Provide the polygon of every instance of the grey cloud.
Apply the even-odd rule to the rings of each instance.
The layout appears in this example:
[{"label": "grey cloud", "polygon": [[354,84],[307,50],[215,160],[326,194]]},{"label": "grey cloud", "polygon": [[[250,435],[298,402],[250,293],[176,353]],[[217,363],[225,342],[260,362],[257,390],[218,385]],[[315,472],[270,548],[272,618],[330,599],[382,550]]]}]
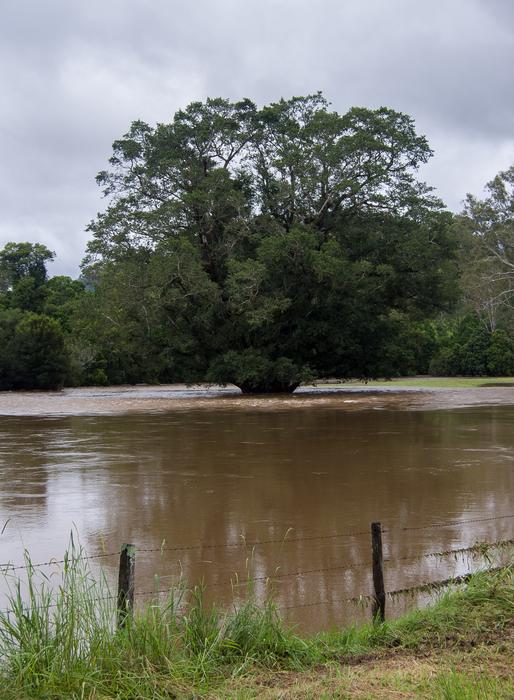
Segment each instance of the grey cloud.
[{"label": "grey cloud", "polygon": [[508,0],[453,0],[445,3],[405,0],[353,0],[197,0],[188,4],[169,0],[91,0],[87,2],[4,0],[0,28],[0,246],[8,240],[40,240],[59,252],[53,271],[75,273],[86,243],[85,225],[103,205],[93,178],[109,156],[111,142],[125,132],[133,118],[153,122],[170,120],[175,110],[192,100],[219,95],[237,98],[248,96],[260,103],[322,89],[338,111],[356,104],[371,106],[387,105],[411,114],[436,150],[436,156],[423,174],[452,208],[458,209],[466,191],[478,191],[497,171],[514,161],[514,99],[509,68],[514,54],[514,4]]}]

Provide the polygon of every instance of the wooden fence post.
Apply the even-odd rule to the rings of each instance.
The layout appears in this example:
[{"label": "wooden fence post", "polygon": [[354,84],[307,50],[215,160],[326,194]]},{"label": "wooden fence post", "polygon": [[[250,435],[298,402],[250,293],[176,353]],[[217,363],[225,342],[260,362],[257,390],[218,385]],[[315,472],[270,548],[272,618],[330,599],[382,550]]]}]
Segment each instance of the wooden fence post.
[{"label": "wooden fence post", "polygon": [[135,546],[132,544],[123,544],[120,553],[119,572],[118,585],[117,608],[117,622],[118,628],[124,628],[127,616],[132,614],[134,602],[135,555]]},{"label": "wooden fence post", "polygon": [[374,593],[372,609],[372,616],[374,621],[378,620],[382,622],[385,620],[385,594],[383,570],[382,532],[381,523],[374,521],[371,525],[372,555],[372,565]]}]

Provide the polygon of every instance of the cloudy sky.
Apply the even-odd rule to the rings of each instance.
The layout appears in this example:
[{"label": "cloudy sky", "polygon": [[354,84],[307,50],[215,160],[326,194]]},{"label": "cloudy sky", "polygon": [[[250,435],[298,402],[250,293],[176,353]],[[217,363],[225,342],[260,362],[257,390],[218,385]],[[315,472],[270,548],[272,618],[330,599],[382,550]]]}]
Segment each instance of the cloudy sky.
[{"label": "cloudy sky", "polygon": [[150,123],[169,121],[176,110],[193,100],[219,95],[233,99],[250,97],[260,105],[280,98],[322,90],[338,112],[353,106],[388,106],[412,115],[436,152],[422,174],[452,210],[459,211],[465,192],[481,193],[484,183],[514,162],[514,92],[512,82],[514,59],[514,1],[506,0],[0,0],[0,248],[8,241],[40,241],[58,253],[50,273],[76,275],[87,242],[86,225],[104,205],[93,176],[106,165],[112,141],[124,134],[132,120],[140,118]]}]

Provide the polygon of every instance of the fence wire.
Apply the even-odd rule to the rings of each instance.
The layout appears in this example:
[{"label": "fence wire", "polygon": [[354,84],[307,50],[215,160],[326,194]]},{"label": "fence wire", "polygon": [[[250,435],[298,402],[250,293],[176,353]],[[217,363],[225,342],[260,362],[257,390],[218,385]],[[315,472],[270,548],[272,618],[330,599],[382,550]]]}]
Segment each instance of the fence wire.
[{"label": "fence wire", "polygon": [[[333,539],[369,535],[369,530],[300,537],[286,537],[262,540],[247,541],[243,539],[236,543],[223,543],[184,545],[169,547],[164,546],[152,548],[137,548],[137,553],[152,553],[168,551],[185,551],[221,548],[251,547],[270,544],[286,544],[297,542]],[[416,526],[382,529],[382,533],[389,533],[397,529],[401,531],[409,531],[456,526],[463,524],[492,521],[513,518],[514,514],[507,514],[496,516],[452,521]],[[0,564],[0,569],[12,571],[64,564],[70,561],[70,559],[63,559],[57,560],[53,558],[45,562],[26,565],[14,565],[9,562]],[[84,561],[119,556],[120,552],[116,551],[78,557],[74,557],[72,561]]]},{"label": "fence wire", "polygon": [[[340,570],[349,571],[370,566],[366,564],[356,564],[352,563],[329,567],[288,572],[267,576],[254,577],[227,582],[218,582],[205,587],[209,588],[230,585],[234,587],[258,581],[272,581],[285,578],[306,576],[317,573],[330,572]],[[435,556],[440,557],[473,552],[480,554],[483,550],[514,545],[514,539],[500,540],[490,543],[482,543],[468,547],[432,552],[412,557],[401,557],[394,559],[383,559],[384,563],[393,563],[408,560],[417,560]],[[472,577],[472,573],[422,583],[408,587],[385,592],[387,596],[392,597],[404,594],[428,591],[454,584],[466,582]],[[277,607],[278,610],[287,610],[297,608],[312,607],[325,604],[344,603],[356,603],[369,601],[373,599],[373,595],[363,593],[352,597],[341,599],[328,599],[324,600]],[[142,597],[169,594],[176,591],[176,585],[167,588],[133,592],[135,597]],[[23,610],[37,610],[57,607],[58,603],[51,603],[44,606],[28,606]],[[117,599],[118,595],[109,595],[96,598],[88,602],[97,602]],[[16,613],[14,609],[0,610],[0,614],[6,615]],[[501,569],[501,567],[495,567],[487,570],[493,572]]]},{"label": "fence wire", "polygon": [[[349,562],[333,566],[287,572],[282,572],[253,577],[241,578],[236,574],[228,581],[219,581],[207,584],[205,588],[224,587],[235,587],[256,582],[270,582],[295,577],[302,577],[314,574],[339,571],[345,572],[370,567],[369,563],[360,563]],[[501,547],[514,546],[514,539],[500,540],[490,543],[481,543],[466,547],[430,552],[419,555],[383,559],[384,563],[393,564],[408,561],[414,561],[432,557],[440,557],[465,554],[469,552],[479,555],[484,553],[490,549]],[[176,577],[175,573],[161,576],[156,575],[157,580]]]}]

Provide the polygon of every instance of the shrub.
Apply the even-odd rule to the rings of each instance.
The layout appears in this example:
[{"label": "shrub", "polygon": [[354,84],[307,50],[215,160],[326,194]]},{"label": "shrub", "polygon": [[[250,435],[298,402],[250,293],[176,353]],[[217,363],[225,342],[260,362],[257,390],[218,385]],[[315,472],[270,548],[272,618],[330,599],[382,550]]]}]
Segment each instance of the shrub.
[{"label": "shrub", "polygon": [[68,362],[68,355],[65,345],[63,333],[58,322],[46,316],[29,313],[25,315],[16,326],[11,345],[11,375],[10,380],[12,388],[23,389],[56,389],[63,386],[67,374]]}]

